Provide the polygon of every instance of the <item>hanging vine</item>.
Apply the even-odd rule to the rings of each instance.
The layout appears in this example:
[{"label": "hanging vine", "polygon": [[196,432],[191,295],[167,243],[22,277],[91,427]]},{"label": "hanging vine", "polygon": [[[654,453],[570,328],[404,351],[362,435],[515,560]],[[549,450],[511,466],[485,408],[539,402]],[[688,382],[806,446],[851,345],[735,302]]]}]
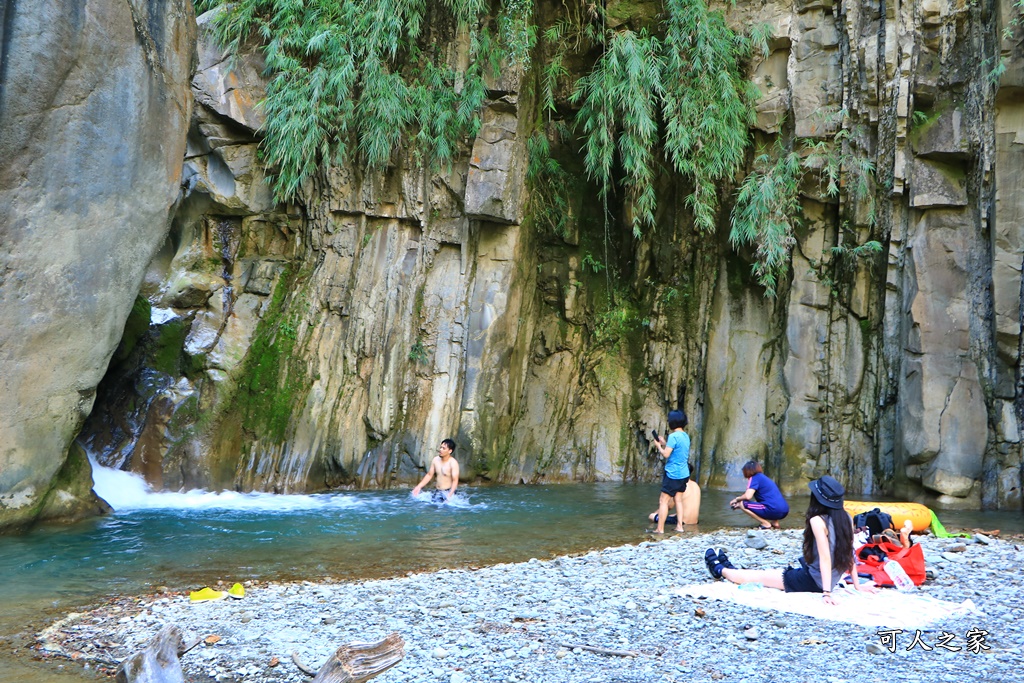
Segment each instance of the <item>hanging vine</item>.
[{"label": "hanging vine", "polygon": [[[263,158],[273,171],[272,184],[278,199],[291,199],[320,163],[360,163],[372,170],[389,166],[400,146],[410,142],[419,161],[436,169],[450,166],[479,128],[487,76],[499,76],[499,65],[527,70],[538,41],[534,0],[382,0],[371,4],[351,0],[199,0],[198,9],[219,8],[214,24],[219,39],[234,53],[250,40],[261,43],[270,79],[264,103]],[[665,10],[655,35],[644,30],[610,29],[602,4],[567,2],[562,16],[543,33],[545,62],[539,67],[539,107],[550,118],[556,109],[556,91],[569,77],[566,55],[601,48],[593,69],[569,86],[586,172],[598,186],[603,210],[605,264],[609,263],[609,193],[621,182],[634,236],[654,227],[658,199],[655,182],[664,162],[690,184],[685,201],[699,231],[715,230],[722,185],[730,183],[745,162],[757,90],[744,76],[745,63],[756,52],[768,55],[769,28],[756,24],[745,36],[730,29],[721,12],[710,10],[705,0],[664,0]],[[800,204],[795,190],[806,166],[792,150],[758,154],[752,171],[738,189],[730,237],[735,246],[756,246],[755,274],[771,296],[786,266]],[[449,64],[425,34],[425,22],[444,18],[469,36],[469,67],[460,70]],[[564,194],[567,184],[551,159],[534,159],[547,148],[530,139],[531,182],[544,185],[552,196]],[[821,176],[836,180],[838,171],[826,165]],[[614,298],[610,271],[605,271],[610,298]],[[555,219],[552,228],[561,233],[565,226]]]},{"label": "hanging vine", "polygon": [[[218,39],[235,55],[249,40],[261,44],[270,80],[262,106],[266,117],[261,148],[264,160],[273,170],[272,185],[278,200],[290,199],[321,162],[344,163],[353,152],[369,169],[387,167],[401,140],[413,137],[420,159],[436,168],[451,165],[463,140],[475,135],[479,127],[479,111],[485,97],[484,76],[487,70],[496,73],[491,37],[480,23],[488,5],[482,0],[378,0],[372,3],[346,0],[199,0],[198,10],[219,9],[213,25]],[[432,10],[446,17],[471,35],[469,68],[461,72],[442,62],[434,45],[420,45],[425,19]],[[529,0],[516,0],[521,6]]]},{"label": "hanging vine", "polygon": [[627,30],[615,32],[607,38],[607,48],[591,72],[579,81],[571,100],[581,106],[576,121],[583,136],[586,168],[591,177],[603,184],[611,182],[616,158],[623,171],[625,187],[633,207],[633,232],[639,237],[644,227],[653,227],[657,200],[654,185],[659,152],[694,186],[687,200],[700,230],[713,231],[718,204],[716,183],[735,174],[743,162],[754,115],[752,105],[758,92],[743,76],[741,66],[755,42],[766,52],[766,34],[759,30],[752,39],[731,31],[720,12],[711,12],[703,0],[665,0],[664,38]]}]

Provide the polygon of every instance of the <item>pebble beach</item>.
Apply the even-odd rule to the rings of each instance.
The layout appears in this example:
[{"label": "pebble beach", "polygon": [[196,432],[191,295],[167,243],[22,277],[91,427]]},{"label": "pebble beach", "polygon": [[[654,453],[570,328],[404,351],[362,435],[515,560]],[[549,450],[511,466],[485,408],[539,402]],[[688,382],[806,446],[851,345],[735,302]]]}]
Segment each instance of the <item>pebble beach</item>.
[{"label": "pebble beach", "polygon": [[[94,672],[112,674],[118,662],[137,651],[166,624],[178,625],[188,640],[200,640],[181,660],[187,681],[202,682],[300,683],[311,679],[295,665],[293,658],[316,670],[344,643],[376,641],[395,631],[405,639],[405,656],[398,665],[372,680],[382,683],[496,683],[541,682],[648,683],[698,680],[761,683],[909,681],[1019,681],[1024,660],[1023,540],[1019,538],[919,538],[932,578],[917,590],[920,594],[958,603],[970,598],[979,612],[948,618],[921,631],[919,640],[933,649],[912,645],[914,631],[898,634],[893,647],[883,643],[875,628],[677,594],[684,584],[713,583],[701,559],[707,546],[726,547],[735,565],[750,568],[785,567],[800,555],[801,531],[727,530],[702,534],[689,532],[573,556],[355,582],[247,582],[245,598],[191,603],[187,592],[162,591],[153,595],[114,598],[87,611],[67,615],[37,634],[37,655],[69,660]],[[954,634],[958,652],[934,646],[942,634]],[[982,647],[968,648],[967,632],[980,633]]]}]

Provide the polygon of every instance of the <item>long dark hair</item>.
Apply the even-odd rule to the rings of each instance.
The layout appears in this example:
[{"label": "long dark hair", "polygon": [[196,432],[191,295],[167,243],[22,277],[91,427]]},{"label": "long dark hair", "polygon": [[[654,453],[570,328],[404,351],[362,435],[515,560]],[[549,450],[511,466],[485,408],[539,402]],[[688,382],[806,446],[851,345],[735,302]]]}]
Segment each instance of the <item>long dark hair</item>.
[{"label": "long dark hair", "polygon": [[814,517],[818,516],[832,520],[834,539],[832,559],[832,566],[843,572],[853,571],[853,533],[852,520],[847,512],[843,508],[835,509],[823,506],[812,494],[806,515],[803,542],[803,556],[806,563],[811,564],[816,556],[816,544],[810,521]]}]

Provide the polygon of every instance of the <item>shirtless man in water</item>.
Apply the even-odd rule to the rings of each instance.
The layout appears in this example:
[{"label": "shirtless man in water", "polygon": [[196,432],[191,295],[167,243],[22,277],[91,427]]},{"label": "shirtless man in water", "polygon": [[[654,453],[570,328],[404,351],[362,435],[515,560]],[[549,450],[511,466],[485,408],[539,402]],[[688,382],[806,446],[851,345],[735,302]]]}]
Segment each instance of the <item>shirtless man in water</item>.
[{"label": "shirtless man in water", "polygon": [[426,475],[412,491],[412,496],[416,497],[436,473],[437,477],[436,488],[432,495],[432,503],[443,503],[450,499],[455,494],[459,481],[459,465],[457,461],[452,455],[456,447],[455,441],[446,439],[441,442],[438,451],[438,455],[434,457]]}]

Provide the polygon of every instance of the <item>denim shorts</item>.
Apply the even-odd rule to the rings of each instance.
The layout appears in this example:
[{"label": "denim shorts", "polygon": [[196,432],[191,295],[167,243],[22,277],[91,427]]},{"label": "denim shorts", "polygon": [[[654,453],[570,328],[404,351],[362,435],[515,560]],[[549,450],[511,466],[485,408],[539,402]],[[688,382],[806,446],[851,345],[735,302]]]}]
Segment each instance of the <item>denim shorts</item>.
[{"label": "denim shorts", "polygon": [[789,567],[783,571],[783,582],[785,592],[803,592],[822,593],[822,588],[814,580],[807,569],[802,567]]}]

